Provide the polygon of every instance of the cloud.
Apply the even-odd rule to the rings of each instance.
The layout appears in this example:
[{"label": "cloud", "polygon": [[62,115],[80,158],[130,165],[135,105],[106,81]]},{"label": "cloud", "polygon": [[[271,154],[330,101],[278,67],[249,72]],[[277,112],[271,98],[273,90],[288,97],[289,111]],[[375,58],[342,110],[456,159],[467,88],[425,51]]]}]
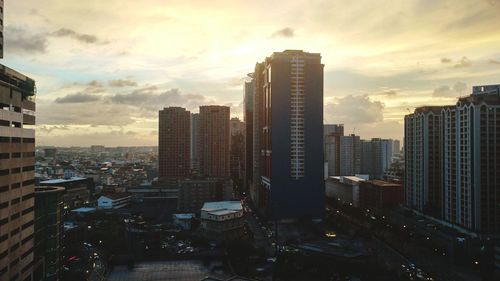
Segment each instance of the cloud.
[{"label": "cloud", "polygon": [[71,29],[65,28],[61,28],[56,31],[52,32],[51,35],[57,37],[65,37],[72,38],[83,43],[92,44],[100,43],[104,43],[106,42],[102,42],[94,35],[79,33]]},{"label": "cloud", "polygon": [[87,83],[88,86],[97,87],[101,87],[103,86],[102,83],[96,80],[93,80]]},{"label": "cloud", "polygon": [[467,90],[467,86],[465,83],[461,82],[456,82],[453,87],[449,87],[448,85],[444,85],[437,88],[433,90],[433,96],[438,97],[457,97],[465,95]]},{"label": "cloud", "polygon": [[273,38],[281,37],[290,38],[294,36],[294,30],[291,28],[287,27],[273,33],[271,36]]},{"label": "cloud", "polygon": [[350,95],[336,99],[334,103],[328,104],[325,107],[325,115],[329,118],[328,122],[335,123],[354,124],[373,123],[383,121],[383,116],[384,104],[378,101],[373,101],[366,95],[357,96]]},{"label": "cloud", "polygon": [[499,60],[491,59],[488,61],[490,64],[500,65],[500,61]]},{"label": "cloud", "polygon": [[463,68],[472,66],[472,62],[466,57],[464,56],[458,63],[453,66],[456,68]]},{"label": "cloud", "polygon": [[128,94],[116,94],[111,97],[111,102],[119,104],[125,104],[149,110],[155,110],[155,111],[167,106],[183,106],[189,109],[196,107],[204,103],[205,97],[201,95],[193,94],[182,94],[179,89],[174,88],[164,92],[157,93],[157,86],[149,86],[144,88],[138,89]]},{"label": "cloud", "polygon": [[137,86],[137,83],[134,81],[127,79],[120,79],[116,80],[112,80],[108,81],[108,85],[111,87],[128,87]]},{"label": "cloud", "polygon": [[441,63],[448,64],[446,63],[450,63],[453,61],[449,58],[443,57],[445,58],[441,58]]},{"label": "cloud", "polygon": [[381,96],[394,97],[398,95],[397,91],[393,90],[386,90],[384,91],[372,94],[370,95],[373,96]]},{"label": "cloud", "polygon": [[87,94],[85,93],[77,93],[73,94],[70,94],[60,98],[56,98],[54,102],[62,104],[67,103],[87,103],[97,101],[101,99],[99,96]]},{"label": "cloud", "polygon": [[5,29],[5,44],[6,52],[12,53],[25,54],[41,53],[45,53],[47,50],[48,41],[45,35],[41,34],[35,34],[29,31],[23,27],[15,26],[7,26]]}]

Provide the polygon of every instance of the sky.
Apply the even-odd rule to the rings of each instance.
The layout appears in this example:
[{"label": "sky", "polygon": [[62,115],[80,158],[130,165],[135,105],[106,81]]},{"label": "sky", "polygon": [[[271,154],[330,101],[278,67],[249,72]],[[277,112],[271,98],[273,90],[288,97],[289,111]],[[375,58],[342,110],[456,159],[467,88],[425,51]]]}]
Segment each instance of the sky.
[{"label": "sky", "polygon": [[157,145],[158,125],[158,110],[170,106],[181,106],[197,113],[199,105],[218,104],[231,106],[231,116],[242,118],[243,85],[247,73],[252,72],[256,62],[262,61],[274,52],[293,48],[321,54],[324,65],[324,122],[345,124],[346,133],[355,133],[365,139],[376,137],[403,139],[403,116],[418,106],[455,104],[457,97],[469,94],[473,85],[500,84],[500,0],[377,0],[276,0],[272,1],[160,0],[86,0],[6,0],[4,11],[5,56],[2,63],[35,79],[37,84],[37,145],[76,146],[102,145],[119,146]]}]

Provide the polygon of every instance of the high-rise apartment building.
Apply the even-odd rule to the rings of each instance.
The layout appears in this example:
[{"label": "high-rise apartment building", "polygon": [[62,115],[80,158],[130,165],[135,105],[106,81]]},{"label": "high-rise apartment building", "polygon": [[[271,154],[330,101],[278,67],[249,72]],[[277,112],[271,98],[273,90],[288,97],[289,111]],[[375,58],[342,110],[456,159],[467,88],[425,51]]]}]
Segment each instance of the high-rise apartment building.
[{"label": "high-rise apartment building", "polygon": [[442,112],[443,144],[443,218],[447,221],[465,228],[484,234],[500,234],[500,112],[500,85],[491,85],[489,86],[475,86],[471,95],[459,99],[455,107],[445,107]]},{"label": "high-rise apartment building", "polygon": [[244,122],[245,126],[244,135],[245,148],[244,157],[244,169],[245,173],[244,178],[244,187],[246,191],[250,191],[251,185],[253,182],[253,129],[254,121],[253,123],[254,107],[253,109],[254,101],[254,82],[253,73],[248,74],[248,79],[245,83],[244,90]]},{"label": "high-rise apartment building", "polygon": [[340,175],[344,176],[348,176],[358,174],[361,172],[361,146],[360,137],[353,134],[347,136],[341,136],[340,139]]},{"label": "high-rise apartment building", "polygon": [[199,141],[198,143],[199,149],[200,171],[202,175],[209,177],[226,178],[230,178],[230,108],[226,106],[200,106],[199,125]]},{"label": "high-rise apartment building", "polygon": [[438,217],[441,217],[442,187],[442,163],[441,155],[442,151],[441,128],[441,111],[444,107],[436,106],[417,107],[414,113],[405,116],[405,176],[406,198],[406,204],[411,207],[421,212]]},{"label": "high-rise apartment building", "polygon": [[199,150],[198,145],[199,123],[199,114],[197,113],[192,113],[191,116],[191,150],[190,148],[191,156],[191,169],[194,170],[199,170],[199,158],[198,154]]},{"label": "high-rise apartment building", "polygon": [[407,203],[415,209],[425,211],[426,203],[440,210],[435,216],[459,227],[484,235],[500,233],[500,177],[499,173],[500,159],[500,85],[490,85],[488,86],[475,86],[470,96],[459,98],[457,104],[453,106],[418,108],[415,113],[405,116],[405,148]]},{"label": "high-rise apartment building", "polygon": [[33,251],[34,243],[34,179],[35,133],[34,129],[35,121],[35,105],[34,98],[36,90],[35,81],[13,70],[1,65],[0,70],[0,280],[16,281],[21,280],[30,280],[34,263]]},{"label": "high-rise apartment building", "polygon": [[244,132],[244,124],[239,118],[235,117],[234,117],[230,119],[230,135],[233,136],[234,136],[245,133]]},{"label": "high-rise apartment building", "polygon": [[379,179],[383,179],[384,172],[389,168],[393,157],[393,140],[387,139],[374,138],[370,141],[364,140],[361,141],[361,173],[370,175],[371,178]]},{"label": "high-rise apartment building", "polygon": [[261,64],[257,65],[255,71],[256,97],[259,103],[254,103],[255,109],[258,113],[258,120],[254,119],[254,126],[258,125],[259,137],[253,139],[258,145],[260,161],[260,174],[259,207],[270,217],[276,219],[321,218],[324,214],[325,192],[323,174],[323,67],[320,54],[303,52],[299,50],[288,50],[274,53]]},{"label": "high-rise apartment building", "polygon": [[340,166],[341,168],[340,159],[340,139],[344,134],[344,124],[325,124],[323,133],[324,143],[324,160],[327,164],[328,170],[327,172],[328,176],[336,176],[341,175]]},{"label": "high-rise apartment building", "polygon": [[159,111],[159,180],[161,181],[176,180],[185,178],[190,175],[191,160],[190,153],[191,131],[190,127],[191,119],[190,112],[183,108],[179,107],[169,107]]}]

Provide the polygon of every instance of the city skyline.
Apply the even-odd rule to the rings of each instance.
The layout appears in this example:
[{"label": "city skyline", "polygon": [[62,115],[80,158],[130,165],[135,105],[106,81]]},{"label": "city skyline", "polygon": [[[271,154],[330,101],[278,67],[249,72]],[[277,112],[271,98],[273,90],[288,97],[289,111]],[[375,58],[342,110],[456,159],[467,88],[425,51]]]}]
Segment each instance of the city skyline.
[{"label": "city skyline", "polygon": [[[140,145],[155,145],[157,138],[157,111],[167,106],[183,106],[192,112],[201,105],[219,104],[231,106],[232,117],[243,119],[242,105],[245,76],[257,61],[275,51],[298,49],[321,53],[325,67],[325,123],[344,123],[348,134],[354,131],[363,138],[381,137],[401,140],[403,135],[403,116],[418,106],[456,103],[457,97],[469,94],[472,85],[494,84],[500,70],[500,55],[496,49],[500,40],[496,27],[500,21],[497,14],[500,9],[500,2],[492,0],[460,1],[409,1],[388,5],[366,1],[347,3],[340,1],[295,2],[291,5],[274,4],[271,8],[263,3],[220,2],[216,3],[174,1],[167,3],[152,0],[122,5],[123,1],[89,1],[85,3],[52,0],[48,1],[6,1],[5,6],[5,63],[37,80],[37,145],[82,146],[101,144],[109,146]],[[281,14],[277,19],[263,17],[263,12]],[[80,16],[82,11],[91,14],[92,18]]]}]

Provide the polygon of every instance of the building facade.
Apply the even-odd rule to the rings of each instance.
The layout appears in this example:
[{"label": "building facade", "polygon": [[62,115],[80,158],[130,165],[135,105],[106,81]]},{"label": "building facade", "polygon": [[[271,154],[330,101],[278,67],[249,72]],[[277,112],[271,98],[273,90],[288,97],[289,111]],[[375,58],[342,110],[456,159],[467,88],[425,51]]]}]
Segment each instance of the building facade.
[{"label": "building facade", "polygon": [[179,107],[169,107],[159,111],[159,159],[158,157],[159,180],[162,181],[175,180],[182,179],[189,176],[191,167],[190,145],[191,139],[191,117],[190,112],[183,108]]},{"label": "building facade", "polygon": [[442,216],[442,158],[441,111],[443,107],[438,106],[432,107],[427,106],[415,109],[415,113],[405,116],[405,172],[406,204],[412,208],[424,213],[438,217]]},{"label": "building facade", "polygon": [[230,108],[226,106],[200,106],[199,127],[199,141],[198,141],[200,165],[200,173],[204,176],[209,177],[226,178],[230,178]]},{"label": "building facade", "polygon": [[198,171],[199,169],[199,158],[198,154],[199,152],[198,144],[199,124],[199,114],[197,113],[192,113],[191,116],[191,140],[190,145],[191,145],[190,149],[191,155],[191,169],[194,170]]},{"label": "building facade", "polygon": [[64,187],[37,187],[35,190],[35,233],[34,238],[35,244],[34,249],[35,267],[33,280],[55,281],[60,280],[60,272],[62,264],[62,254],[63,222],[63,202],[62,198],[64,191]]},{"label": "building facade", "polygon": [[262,66],[256,67],[256,78],[256,86],[263,88],[256,90],[256,95],[260,100],[258,104],[259,116],[258,124],[259,128],[260,174],[259,206],[267,216],[276,219],[320,218],[324,216],[325,191],[323,175],[323,66],[320,54],[311,53],[295,50],[288,50],[283,52],[276,52],[266,59]]},{"label": "building facade", "polygon": [[393,140],[387,139],[374,138],[371,140],[361,140],[361,173],[370,175],[371,178],[379,179],[383,179],[384,172],[389,168],[392,161],[393,155]]},{"label": "building facade", "polygon": [[341,142],[340,140],[342,136],[344,136],[344,124],[324,124],[324,160],[327,164],[328,169],[326,174],[329,176],[336,176],[341,175],[341,162],[340,157]]},{"label": "building facade", "polygon": [[245,123],[244,137],[244,188],[246,192],[250,191],[253,180],[253,127],[254,123],[253,120],[254,110],[253,106],[254,96],[254,84],[253,73],[248,75],[248,79],[245,83],[244,90],[244,125]]},{"label": "building facade", "polygon": [[360,174],[361,170],[361,147],[360,137],[353,134],[347,136],[340,136],[340,175],[345,176]]},{"label": "building facade", "polygon": [[34,80],[0,64],[0,280],[6,280],[13,281],[30,279],[32,274],[34,261],[33,255],[34,239],[34,197],[35,133],[34,129],[35,121],[34,113],[35,109],[34,97],[36,92]]},{"label": "building facade", "polygon": [[500,234],[500,176],[499,172],[500,161],[500,85],[490,85],[488,86],[474,86],[471,96],[460,98],[455,107],[447,107],[442,110],[443,146],[443,217],[446,221],[482,234]]}]

